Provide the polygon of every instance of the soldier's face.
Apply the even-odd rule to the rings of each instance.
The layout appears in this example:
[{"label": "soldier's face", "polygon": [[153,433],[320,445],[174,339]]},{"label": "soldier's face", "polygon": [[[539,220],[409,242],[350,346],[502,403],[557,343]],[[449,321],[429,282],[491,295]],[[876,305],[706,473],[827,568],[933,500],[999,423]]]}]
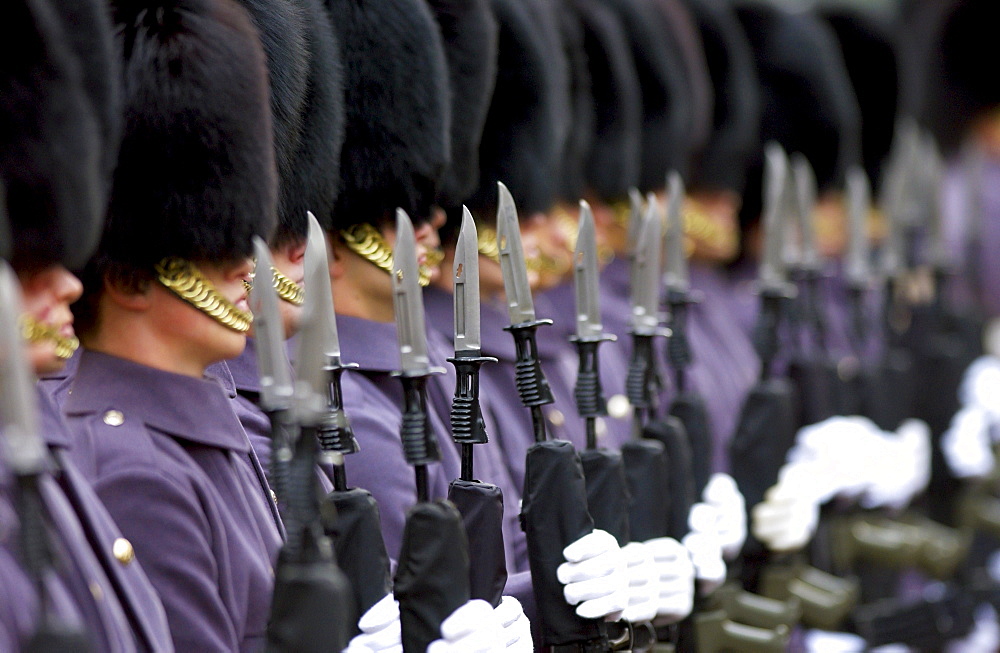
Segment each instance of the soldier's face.
[{"label": "soldier's face", "polygon": [[[305,273],[304,258],[306,243],[304,242],[286,245],[276,250],[272,248],[271,253],[273,264],[280,272],[297,284],[302,285]],[[282,300],[278,303],[286,338],[290,337],[298,331],[302,310],[302,306],[297,306],[287,301]]]},{"label": "soldier's face", "polygon": [[[42,269],[18,274],[23,297],[24,314],[39,323],[53,328],[64,338],[74,337],[73,316],[69,307],[82,293],[82,284],[71,272],[61,265],[54,265]],[[61,370],[65,362],[56,355],[56,343],[49,338],[27,344],[28,357],[37,375]]]},{"label": "soldier's face", "polygon": [[[162,341],[167,344],[175,356],[184,361],[184,367],[197,370],[218,361],[233,358],[241,354],[246,344],[246,334],[230,329],[172,293],[158,284],[153,284],[153,304],[151,313],[159,324],[158,330]],[[202,275],[209,281],[215,290],[241,310],[248,311],[247,292],[243,281],[249,281],[253,263],[249,258],[235,263],[221,264],[198,262],[197,266]]]}]

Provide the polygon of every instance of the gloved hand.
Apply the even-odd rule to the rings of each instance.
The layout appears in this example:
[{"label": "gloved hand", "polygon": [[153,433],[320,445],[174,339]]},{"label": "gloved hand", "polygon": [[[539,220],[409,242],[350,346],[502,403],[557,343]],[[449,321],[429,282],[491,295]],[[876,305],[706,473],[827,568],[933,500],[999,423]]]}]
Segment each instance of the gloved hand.
[{"label": "gloved hand", "polygon": [[622,618],[634,623],[650,621],[656,616],[659,596],[659,579],[656,565],[652,553],[643,543],[631,542],[621,548],[627,563],[628,587],[628,606],[622,614]]},{"label": "gloved hand", "polygon": [[[809,483],[802,484],[800,491],[807,492],[820,504],[836,496],[855,498],[863,494],[877,472],[875,467],[878,462],[871,459],[869,452],[879,447],[882,432],[875,424],[866,418],[858,416],[837,416],[800,429],[796,437],[796,443],[788,453],[786,468],[791,469],[793,474],[808,471]],[[808,464],[808,467],[796,467],[800,464]]]},{"label": "gloved hand", "polygon": [[503,650],[502,646],[503,638],[501,625],[493,608],[488,602],[478,599],[472,599],[458,608],[441,623],[442,638],[431,642],[427,648],[427,653],[496,653]]},{"label": "gloved hand", "polygon": [[511,596],[502,596],[500,605],[494,609],[494,614],[501,627],[501,637],[499,650],[509,653],[532,653],[533,646],[530,623],[519,601]]},{"label": "gloved hand", "polygon": [[765,493],[765,500],[752,508],[752,531],[755,536],[773,551],[781,552],[798,550],[805,546],[813,535],[818,524],[819,510],[815,494],[807,489],[809,484],[810,472],[817,466],[807,463],[786,465],[779,477],[779,482]]},{"label": "gloved hand", "polygon": [[690,554],[698,584],[699,593],[703,595],[710,594],[724,582],[726,577],[726,565],[723,556],[722,547],[718,531],[719,514],[716,508],[706,503],[697,503],[692,506],[689,515],[689,525],[690,531],[681,542]]},{"label": "gloved hand", "polygon": [[370,608],[361,618],[358,623],[361,634],[356,636],[350,641],[345,653],[402,653],[401,627],[398,603],[390,593]]},{"label": "gloved hand", "polygon": [[575,613],[584,618],[605,618],[610,621],[617,620],[628,604],[628,579],[626,573],[627,565],[623,554],[614,537],[605,531],[595,529],[564,548],[563,555],[567,561],[557,568],[557,579],[564,584],[564,596],[569,605],[577,605]]},{"label": "gloved hand", "polygon": [[645,544],[646,548],[652,555],[659,581],[658,586],[659,594],[657,600],[655,625],[660,626],[678,622],[688,616],[693,608],[695,569],[689,552],[682,544],[671,538],[664,537],[648,540]]},{"label": "gloved hand", "polygon": [[991,445],[990,424],[988,413],[978,406],[965,406],[955,414],[947,431],[941,437],[941,449],[952,472],[959,478],[984,478],[994,470],[995,460]]},{"label": "gloved hand", "polygon": [[869,452],[869,456],[876,468],[868,487],[861,499],[861,505],[866,508],[887,507],[898,509],[907,505],[914,496],[925,488],[930,478],[930,458],[931,454],[930,429],[924,421],[909,418],[894,432],[883,433],[880,445]]},{"label": "gloved hand", "polygon": [[967,369],[959,388],[959,398],[963,406],[978,406],[986,410],[994,421],[1000,419],[1000,358],[992,355],[984,355],[975,360]]},{"label": "gloved hand", "polygon": [[745,501],[733,478],[727,474],[717,473],[711,476],[703,492],[703,501],[716,509],[718,513],[717,530],[724,557],[731,560],[741,551],[747,534]]}]

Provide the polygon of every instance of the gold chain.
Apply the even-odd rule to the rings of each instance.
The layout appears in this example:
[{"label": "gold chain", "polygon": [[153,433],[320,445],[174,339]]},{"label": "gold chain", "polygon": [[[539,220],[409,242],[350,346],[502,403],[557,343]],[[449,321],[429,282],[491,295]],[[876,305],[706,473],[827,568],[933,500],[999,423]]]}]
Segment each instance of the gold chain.
[{"label": "gold chain", "polygon": [[[348,248],[383,271],[392,274],[393,266],[393,254],[381,233],[372,225],[368,223],[359,223],[339,232]],[[434,269],[440,264],[444,257],[443,250],[428,250],[425,256],[425,262],[419,266],[419,286],[426,287],[429,283]]]},{"label": "gold chain", "polygon": [[302,306],[304,302],[304,298],[305,292],[301,285],[295,282],[272,265],[271,270],[273,277],[273,284],[277,293],[278,297],[287,302],[296,306]]},{"label": "gold chain", "polygon": [[23,339],[30,343],[48,341],[55,344],[55,355],[62,360],[70,359],[79,346],[79,340],[74,336],[67,337],[62,336],[54,326],[45,324],[28,315],[21,315],[21,330]]},{"label": "gold chain", "polygon": [[180,298],[189,303],[224,326],[240,333],[247,333],[254,317],[249,312],[241,310],[218,292],[202,274],[193,263],[180,258],[169,257],[160,261],[155,267],[158,281]]},{"label": "gold chain", "polygon": [[495,262],[499,263],[499,247],[497,241],[497,232],[492,227],[483,226],[478,229],[477,249],[480,254],[487,257]]}]

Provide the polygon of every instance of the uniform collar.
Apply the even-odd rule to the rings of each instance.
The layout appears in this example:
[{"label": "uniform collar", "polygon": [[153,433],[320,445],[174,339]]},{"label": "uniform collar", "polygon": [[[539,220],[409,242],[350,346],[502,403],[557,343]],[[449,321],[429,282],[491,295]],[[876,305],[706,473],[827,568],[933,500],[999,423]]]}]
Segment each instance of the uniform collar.
[{"label": "uniform collar", "polygon": [[115,410],[121,412],[126,424],[132,419],[138,419],[148,426],[178,438],[209,446],[243,452],[249,452],[249,442],[218,379],[211,377],[199,379],[159,370],[114,356],[86,350],[81,358],[71,393],[65,403],[66,416],[89,416]]},{"label": "uniform collar", "polygon": [[229,360],[227,364],[235,385],[236,390],[244,392],[260,393],[260,379],[254,339],[247,337],[247,344],[243,352],[239,357]]}]

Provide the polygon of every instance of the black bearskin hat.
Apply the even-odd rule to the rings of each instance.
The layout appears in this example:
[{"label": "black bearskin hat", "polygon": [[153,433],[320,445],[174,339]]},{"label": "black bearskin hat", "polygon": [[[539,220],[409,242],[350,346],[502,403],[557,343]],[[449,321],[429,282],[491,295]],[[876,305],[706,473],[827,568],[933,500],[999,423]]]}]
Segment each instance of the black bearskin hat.
[{"label": "black bearskin hat", "polygon": [[327,0],[330,18],[342,46],[344,73],[345,134],[340,157],[340,186],[329,230],[339,230],[358,223],[378,224],[393,219],[396,208],[403,208],[415,222],[429,218],[449,156],[450,112],[447,66],[438,28],[424,0],[381,0],[372,3],[353,0]]},{"label": "black bearskin hat", "polygon": [[749,156],[758,145],[760,118],[760,90],[750,44],[731,6],[721,0],[685,0],[698,25],[713,88],[712,132],[694,164],[687,185],[690,190],[729,191],[742,195]]},{"label": "black bearskin hat", "polygon": [[[93,112],[97,94],[87,95],[85,82],[97,76],[89,67],[101,59],[96,53],[92,60],[78,60],[73,45],[87,41],[110,52],[111,34],[100,21],[82,23],[78,29],[88,32],[68,40],[59,17],[47,0],[13,0],[6,5],[0,27],[0,181],[6,189],[6,203],[12,242],[6,249],[15,267],[42,266],[60,262],[72,268],[83,264],[96,244],[103,216],[106,182],[101,173],[105,150],[101,123]],[[109,92],[105,99],[110,105],[102,108],[109,116],[119,109],[115,93]],[[114,131],[108,119],[108,134]]]},{"label": "black bearskin hat", "polygon": [[559,22],[561,38],[569,75],[567,93],[569,100],[568,117],[570,129],[563,146],[560,162],[557,195],[559,199],[575,204],[583,195],[586,183],[585,178],[586,157],[592,145],[596,118],[588,57],[585,45],[585,30],[580,16],[574,7],[576,0],[560,0]]},{"label": "black bearskin hat", "polygon": [[[493,8],[499,24],[498,57],[496,82],[481,142],[479,159],[480,169],[478,190],[467,203],[479,220],[494,221],[497,198],[497,181],[502,181],[511,191],[521,216],[547,211],[555,201],[558,175],[563,151],[564,116],[558,114],[569,102],[560,93],[566,94],[568,79],[560,79],[567,69],[564,51],[546,42],[546,32],[538,27],[533,14],[527,9],[524,0],[493,0]],[[562,60],[558,66],[553,63],[553,58]]]},{"label": "black bearskin hat", "polygon": [[107,226],[101,248],[102,258],[148,270],[164,257],[178,257],[194,261],[224,261],[252,255],[252,236],[268,237],[275,222],[276,180],[265,58],[257,33],[244,9],[230,0],[115,0],[113,18],[123,37],[125,125],[118,166],[114,179]]},{"label": "black bearskin hat", "polygon": [[638,76],[634,66],[628,38],[616,14],[598,0],[577,0],[577,9],[585,32],[584,47],[587,55],[595,117],[594,134],[585,162],[585,181],[590,191],[605,202],[614,202],[626,197],[629,189],[638,182],[641,160],[642,102]]}]

